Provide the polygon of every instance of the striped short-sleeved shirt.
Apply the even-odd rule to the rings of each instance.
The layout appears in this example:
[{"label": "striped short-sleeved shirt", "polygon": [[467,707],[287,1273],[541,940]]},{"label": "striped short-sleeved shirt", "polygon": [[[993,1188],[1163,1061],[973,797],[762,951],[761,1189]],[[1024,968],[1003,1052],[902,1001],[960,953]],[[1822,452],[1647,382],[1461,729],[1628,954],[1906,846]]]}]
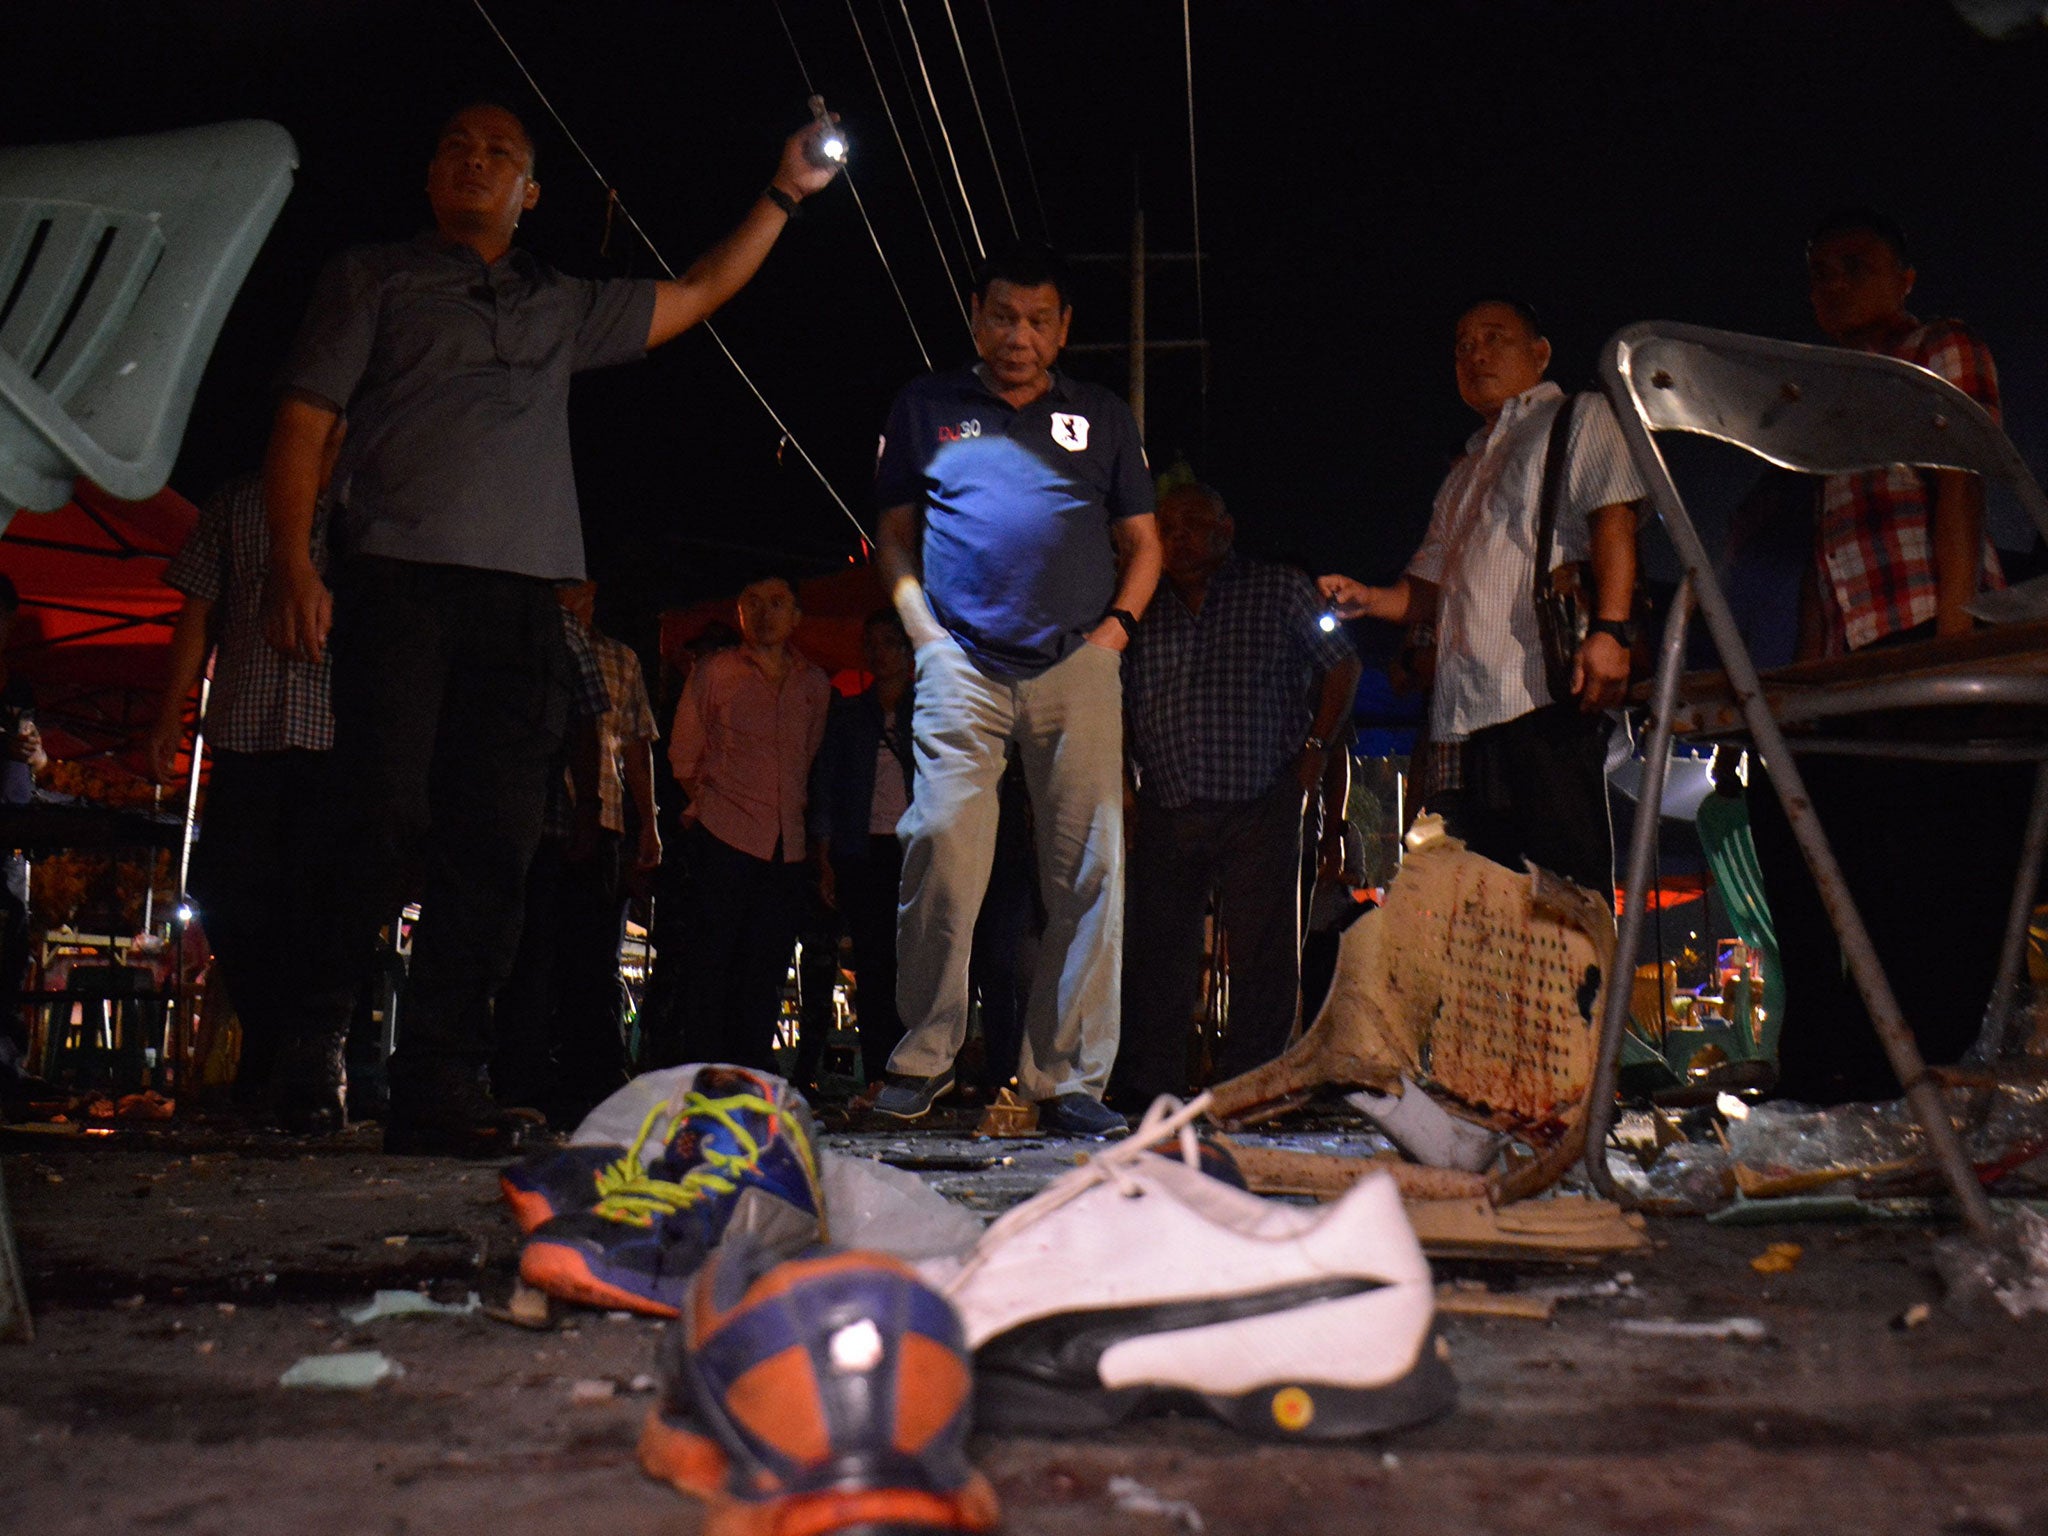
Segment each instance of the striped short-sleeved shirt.
[{"label": "striped short-sleeved shirt", "polygon": [[[1495,422],[1475,433],[1438,493],[1428,533],[1407,569],[1408,576],[1435,584],[1440,592],[1436,621],[1437,659],[1432,699],[1431,738],[1437,743],[1453,743],[1551,702],[1533,598],[1536,527],[1546,445],[1555,414],[1567,396],[1548,380],[1508,402]],[[1589,558],[1589,515],[1598,508],[1642,500],[1647,491],[1631,463],[1611,409],[1603,397],[1591,396],[1577,409],[1568,444],[1570,460],[1553,543],[1553,558],[1559,565]]]}]

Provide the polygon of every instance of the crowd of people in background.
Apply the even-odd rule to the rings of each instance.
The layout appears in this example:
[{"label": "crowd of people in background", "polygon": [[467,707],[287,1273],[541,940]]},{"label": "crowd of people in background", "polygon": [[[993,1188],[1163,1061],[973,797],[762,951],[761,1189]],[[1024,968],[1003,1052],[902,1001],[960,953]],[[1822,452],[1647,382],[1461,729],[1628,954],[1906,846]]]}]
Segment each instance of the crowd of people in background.
[{"label": "crowd of people in background", "polygon": [[[737,593],[737,629],[693,648],[657,764],[658,720],[635,653],[602,630],[583,559],[564,405],[572,373],[635,358],[702,320],[750,279],[796,206],[833,177],[800,132],[740,225],[677,280],[584,282],[552,272],[513,243],[539,193],[530,138],[511,112],[480,104],[449,120],[428,168],[432,234],[335,258],[290,357],[266,467],[214,497],[167,579],[186,595],[149,760],[160,778],[176,772],[191,693],[210,653],[212,780],[192,890],[244,1029],[248,1096],[300,1132],[346,1123],[344,1045],[376,937],[409,896],[422,904],[384,1116],[389,1149],[502,1157],[548,1118],[570,1123],[636,1071],[695,1059],[772,1067],[794,951],[805,950],[801,1040],[784,1068],[816,1090],[846,941],[859,1039],[856,1108],[882,1123],[916,1122],[969,1079],[1034,1102],[1046,1131],[1113,1136],[1154,1097],[1269,1060],[1300,1026],[1303,919],[1314,885],[1343,865],[1350,716],[1361,663],[1338,619],[1369,617],[1408,629],[1434,680],[1412,797],[1476,850],[1518,868],[1526,858],[1612,896],[1614,866],[1604,768],[1638,633],[1637,524],[1645,493],[1604,397],[1559,388],[1539,315],[1517,296],[1488,295],[1446,320],[1457,392],[1481,423],[1442,485],[1424,541],[1398,580],[1378,586],[1247,557],[1221,493],[1182,482],[1158,499],[1134,419],[1119,397],[1058,367],[1074,312],[1064,268],[1041,246],[997,252],[978,275],[970,313],[976,359],[910,382],[889,410],[877,466],[878,569],[888,600],[862,626],[862,686],[840,695],[798,642],[799,582],[768,571]],[[1974,481],[1898,469],[1821,484],[1801,629],[1807,651],[1840,653],[1968,628],[1964,604],[2000,576]],[[1991,355],[1967,327],[1907,312],[1915,275],[1904,237],[1878,213],[1826,220],[1808,247],[1815,318],[1833,341],[1929,366],[1997,412]],[[1547,665],[1530,596],[1541,543],[1590,571],[1592,623],[1563,675]],[[1870,1089],[1875,1068],[1837,1049],[1866,1030],[1788,1033],[1787,1069],[1813,1096]],[[616,982],[627,899],[653,894],[656,961],[629,1057]],[[1228,935],[1229,1027],[1209,1061],[1195,1049],[1212,919]],[[1776,829],[1759,827],[1774,910],[1799,921],[1803,868]],[[1825,924],[1785,952],[1812,967],[1791,1006],[1831,1020]],[[1864,804],[1897,791],[1856,764],[1814,792]],[[1996,948],[1998,923],[1957,902],[1960,927]],[[1949,1015],[1927,1009],[1934,1058],[1953,1059]]]}]

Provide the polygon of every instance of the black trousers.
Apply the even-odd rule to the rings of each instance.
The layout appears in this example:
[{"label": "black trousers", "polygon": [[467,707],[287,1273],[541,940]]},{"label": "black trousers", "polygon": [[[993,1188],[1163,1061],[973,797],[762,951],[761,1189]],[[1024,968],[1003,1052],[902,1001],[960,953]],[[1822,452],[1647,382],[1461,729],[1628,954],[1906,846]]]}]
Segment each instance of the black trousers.
[{"label": "black trousers", "polygon": [[585,856],[570,859],[567,838],[543,837],[530,864],[526,890],[526,914],[512,971],[496,998],[497,1053],[491,1072],[495,1089],[510,1102],[541,1107],[554,1119],[578,1118],[626,1081],[618,965],[624,913],[620,834],[603,830]]},{"label": "black trousers", "polygon": [[852,946],[853,994],[864,1078],[878,1079],[904,1031],[896,1005],[896,921],[902,857],[899,839],[890,834],[867,837],[863,856],[835,860],[836,907],[828,907],[813,889],[804,901],[803,1027],[796,1075],[801,1082],[815,1083],[833,1016],[831,998],[838,971],[838,941],[843,932]]},{"label": "black trousers", "polygon": [[302,874],[317,860],[336,787],[332,752],[283,750],[264,753],[217,751],[213,756],[203,822],[190,867],[190,890],[220,976],[242,1026],[242,1050],[236,1078],[237,1098],[245,1098],[267,1086],[280,1041],[297,1026],[300,975],[293,933],[294,890]]},{"label": "black trousers", "polygon": [[555,770],[567,715],[570,664],[552,583],[507,573],[359,557],[337,574],[333,633],[337,793],[333,822],[297,920],[307,982],[303,1023],[312,1031],[342,1030],[379,929],[416,890],[421,903],[392,1078],[393,1090],[488,1066],[496,1045],[491,1002],[512,968],[524,916],[526,877],[542,826],[548,777]]},{"label": "black trousers", "polygon": [[1611,721],[1603,714],[1585,714],[1570,702],[1549,705],[1471,735],[1464,744],[1462,788],[1436,794],[1425,808],[1443,816],[1448,830],[1476,853],[1520,871],[1526,860],[1613,900],[1612,841],[1604,768]]},{"label": "black trousers", "polygon": [[773,1070],[773,1029],[801,918],[807,864],[755,858],[727,844],[697,825],[685,834],[688,869],[683,973],[676,1008],[682,1059],[725,1062]]},{"label": "black trousers", "polygon": [[1304,793],[1291,768],[1259,799],[1235,803],[1198,803],[1171,810],[1139,796],[1128,876],[1121,1035],[1117,1068],[1120,1092],[1134,1104],[1188,1087],[1188,1044],[1200,990],[1204,916],[1213,891],[1228,939],[1230,989],[1227,1033],[1217,1067],[1219,1077],[1235,1076],[1265,1062],[1284,1049],[1297,1018],[1300,978],[1300,878]]},{"label": "black trousers", "polygon": [[[1909,1027],[1929,1064],[1953,1064],[1975,1041],[1996,972],[2034,774],[2032,764],[1946,764],[1809,755],[1799,758],[1801,775]],[[1779,1097],[1820,1104],[1893,1098],[1902,1091],[1883,1052],[1775,789],[1753,756],[1748,796],[1751,824],[1786,981],[1785,1020],[1779,1043]]]}]

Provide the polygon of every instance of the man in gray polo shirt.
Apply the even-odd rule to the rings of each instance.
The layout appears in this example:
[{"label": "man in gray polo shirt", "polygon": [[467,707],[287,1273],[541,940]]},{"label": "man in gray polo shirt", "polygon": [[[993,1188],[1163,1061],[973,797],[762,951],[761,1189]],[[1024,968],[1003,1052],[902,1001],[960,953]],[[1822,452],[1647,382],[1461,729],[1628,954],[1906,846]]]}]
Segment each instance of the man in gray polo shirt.
[{"label": "man in gray polo shirt", "polygon": [[[540,830],[548,775],[565,724],[568,664],[553,584],[585,576],[566,409],[571,374],[632,359],[702,321],[750,280],[801,200],[829,183],[834,170],[811,152],[817,124],[789,138],[772,179],[738,226],[676,280],[599,282],[563,277],[512,244],[519,218],[538,202],[531,138],[512,112],[479,103],[446,124],[426,173],[435,229],[411,242],[346,250],[325,268],[286,371],[264,477],[272,536],[266,631],[279,649],[313,661],[333,638],[337,768],[345,789],[326,868],[310,872],[300,930],[305,995],[297,1051],[308,1060],[330,1060],[378,926],[395,916],[416,857],[426,874],[400,1046],[392,1061],[387,1150],[494,1156],[513,1150],[530,1120],[498,1108],[484,1073],[493,1046],[488,999],[505,978],[518,943],[525,872]],[[341,488],[332,594],[308,553],[321,446],[333,417],[345,411],[353,427],[335,481]]]}]

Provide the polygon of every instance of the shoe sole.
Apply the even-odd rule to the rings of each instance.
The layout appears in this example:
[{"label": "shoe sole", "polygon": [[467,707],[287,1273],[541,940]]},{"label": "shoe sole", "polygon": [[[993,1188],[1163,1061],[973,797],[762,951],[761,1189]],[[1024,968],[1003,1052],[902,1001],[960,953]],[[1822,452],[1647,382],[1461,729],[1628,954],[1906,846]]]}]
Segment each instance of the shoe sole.
[{"label": "shoe sole", "polygon": [[1241,1395],[1206,1394],[1187,1389],[1151,1385],[1122,1388],[1055,1386],[1039,1380],[986,1370],[976,1372],[975,1423],[976,1431],[1065,1438],[1113,1428],[1141,1415],[1198,1409],[1249,1436],[1280,1442],[1339,1440],[1381,1435],[1439,1418],[1455,1405],[1457,1390],[1440,1337],[1431,1332],[1415,1365],[1402,1378],[1378,1388],[1355,1388],[1316,1382],[1278,1380]]},{"label": "shoe sole", "polygon": [[671,1319],[680,1315],[677,1308],[607,1282],[592,1273],[582,1255],[558,1242],[527,1245],[521,1253],[519,1268],[521,1280],[558,1298],[609,1311],[622,1310],[646,1316]]}]

